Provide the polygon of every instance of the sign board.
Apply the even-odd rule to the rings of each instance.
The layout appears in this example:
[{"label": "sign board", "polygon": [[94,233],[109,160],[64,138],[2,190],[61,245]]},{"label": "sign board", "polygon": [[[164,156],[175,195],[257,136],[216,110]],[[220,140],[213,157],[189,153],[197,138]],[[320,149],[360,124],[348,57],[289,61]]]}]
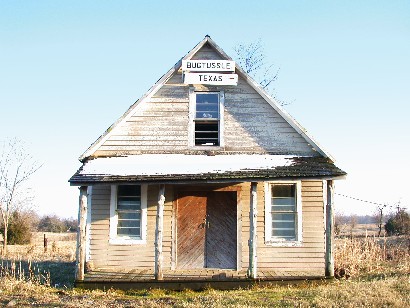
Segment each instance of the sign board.
[{"label": "sign board", "polygon": [[234,72],[235,70],[235,61],[223,60],[182,60],[182,70],[184,71],[197,72]]},{"label": "sign board", "polygon": [[185,73],[184,76],[184,84],[197,84],[220,85],[234,85],[236,86],[238,82],[238,75],[236,74],[231,74],[209,73]]}]

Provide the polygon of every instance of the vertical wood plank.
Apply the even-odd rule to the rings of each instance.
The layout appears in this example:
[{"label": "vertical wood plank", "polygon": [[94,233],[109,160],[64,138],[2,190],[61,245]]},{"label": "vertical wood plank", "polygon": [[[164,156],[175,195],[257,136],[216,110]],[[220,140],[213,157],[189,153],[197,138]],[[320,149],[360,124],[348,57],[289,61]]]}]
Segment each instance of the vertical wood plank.
[{"label": "vertical wood plank", "polygon": [[79,206],[78,221],[77,242],[76,265],[76,280],[80,281],[84,281],[85,264],[86,252],[86,228],[87,206],[87,186],[80,186]]},{"label": "vertical wood plank", "polygon": [[251,182],[250,211],[250,236],[248,244],[249,244],[249,263],[248,274],[249,278],[257,279],[257,182]]},{"label": "vertical wood plank", "polygon": [[187,192],[178,194],[177,232],[177,267],[180,269],[185,269],[202,268],[206,267],[206,240],[207,194],[206,192]]},{"label": "vertical wood plank", "polygon": [[163,217],[165,198],[165,185],[161,184],[159,188],[158,202],[157,209],[156,223],[155,242],[155,280],[163,280],[163,274],[162,270],[163,266],[163,252],[162,254],[163,246]]},{"label": "vertical wood plank", "polygon": [[333,200],[334,189],[332,180],[327,180],[327,194],[326,211],[326,247],[325,260],[326,264],[325,271],[325,275],[328,277],[334,277],[334,265],[333,250],[334,228]]},{"label": "vertical wood plank", "polygon": [[206,268],[232,269],[236,269],[237,265],[237,206],[236,192],[225,192],[208,192],[206,210],[207,214],[206,223]]}]

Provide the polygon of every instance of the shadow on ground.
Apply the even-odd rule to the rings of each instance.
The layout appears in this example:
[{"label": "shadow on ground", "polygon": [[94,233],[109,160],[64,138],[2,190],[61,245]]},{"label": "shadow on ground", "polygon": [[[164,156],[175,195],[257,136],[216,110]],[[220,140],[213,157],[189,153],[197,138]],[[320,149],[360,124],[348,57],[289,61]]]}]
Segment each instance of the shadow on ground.
[{"label": "shadow on ground", "polygon": [[1,259],[0,268],[0,276],[10,276],[16,278],[16,279],[39,282],[42,284],[47,284],[52,286],[61,288],[66,287],[73,287],[75,276],[75,262],[55,261],[34,261]]}]

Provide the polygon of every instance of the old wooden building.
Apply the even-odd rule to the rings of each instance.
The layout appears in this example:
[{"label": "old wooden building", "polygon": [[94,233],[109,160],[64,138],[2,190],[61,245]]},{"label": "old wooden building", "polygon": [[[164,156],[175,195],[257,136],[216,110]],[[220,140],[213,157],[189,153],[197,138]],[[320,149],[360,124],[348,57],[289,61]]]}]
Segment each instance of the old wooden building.
[{"label": "old wooden building", "polygon": [[159,286],[175,288],[212,286],[217,287],[233,287],[255,282],[332,277],[333,273],[332,244],[332,210],[333,180],[344,176],[345,172],[336,167],[331,156],[253,80],[207,35],[203,40],[170,69],[150,90],[135,103],[101,136],[79,157],[83,165],[69,180],[72,185],[80,187],[79,224],[76,282],[84,286],[150,287]]}]

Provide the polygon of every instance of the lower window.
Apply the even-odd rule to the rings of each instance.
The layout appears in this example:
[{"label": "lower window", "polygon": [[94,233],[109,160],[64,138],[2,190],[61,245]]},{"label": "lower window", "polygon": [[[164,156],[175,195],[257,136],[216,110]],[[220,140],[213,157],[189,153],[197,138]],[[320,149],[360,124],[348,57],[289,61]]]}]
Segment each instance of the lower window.
[{"label": "lower window", "polygon": [[265,231],[266,241],[269,243],[291,243],[300,242],[302,237],[301,230],[301,215],[300,182],[269,182],[265,190],[265,198],[266,202],[265,207]]},{"label": "lower window", "polygon": [[121,244],[141,243],[145,241],[146,227],[146,185],[114,185],[111,187],[110,226],[110,242]]}]

